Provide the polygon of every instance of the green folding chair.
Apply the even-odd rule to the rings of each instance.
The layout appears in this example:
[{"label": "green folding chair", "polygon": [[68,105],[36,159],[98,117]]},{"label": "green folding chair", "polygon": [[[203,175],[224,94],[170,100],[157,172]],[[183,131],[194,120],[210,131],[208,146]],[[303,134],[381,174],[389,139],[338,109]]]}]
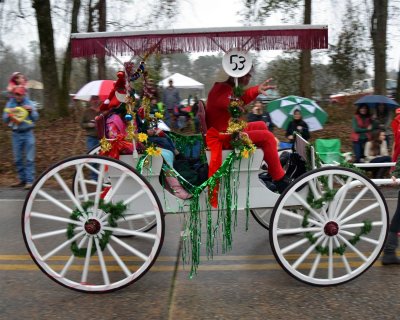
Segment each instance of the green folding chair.
[{"label": "green folding chair", "polygon": [[345,160],[346,160],[350,153],[341,153],[341,143],[340,139],[315,139],[315,150],[321,160],[325,164],[339,164]]}]

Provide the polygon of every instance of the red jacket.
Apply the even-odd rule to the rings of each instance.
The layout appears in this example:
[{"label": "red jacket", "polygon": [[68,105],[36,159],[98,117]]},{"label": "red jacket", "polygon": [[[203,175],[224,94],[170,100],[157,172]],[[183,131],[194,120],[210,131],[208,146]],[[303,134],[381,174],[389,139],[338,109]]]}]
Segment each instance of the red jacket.
[{"label": "red jacket", "polygon": [[[229,97],[233,95],[233,88],[228,84],[224,82],[217,82],[210,91],[208,95],[206,110],[206,122],[208,128],[214,128],[220,132],[225,132],[228,127],[228,123],[231,116],[228,110],[228,108],[230,101]],[[259,93],[258,90],[258,86],[254,86],[247,89],[241,98],[246,106],[248,104],[256,98]]]}]

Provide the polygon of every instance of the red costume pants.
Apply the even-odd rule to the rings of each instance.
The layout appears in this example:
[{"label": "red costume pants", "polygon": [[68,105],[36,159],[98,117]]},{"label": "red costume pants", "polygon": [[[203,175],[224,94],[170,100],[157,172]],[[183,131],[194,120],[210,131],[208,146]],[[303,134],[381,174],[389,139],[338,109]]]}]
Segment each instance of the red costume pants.
[{"label": "red costume pants", "polygon": [[276,140],[274,136],[268,129],[265,122],[261,121],[257,121],[255,122],[249,122],[247,126],[244,131],[246,132],[251,140],[255,145],[263,150],[264,154],[264,160],[268,166],[268,172],[275,181],[282,179],[285,173],[281,166],[277,150],[277,144]]},{"label": "red costume pants", "polygon": [[[244,130],[248,135],[251,140],[257,147],[262,149],[264,154],[264,160],[268,166],[268,172],[275,181],[282,179],[285,173],[281,166],[277,150],[277,144],[276,140],[274,136],[268,129],[264,121],[257,121],[255,122],[250,122]],[[230,139],[226,139],[228,140],[223,141],[223,149],[231,149]]]}]

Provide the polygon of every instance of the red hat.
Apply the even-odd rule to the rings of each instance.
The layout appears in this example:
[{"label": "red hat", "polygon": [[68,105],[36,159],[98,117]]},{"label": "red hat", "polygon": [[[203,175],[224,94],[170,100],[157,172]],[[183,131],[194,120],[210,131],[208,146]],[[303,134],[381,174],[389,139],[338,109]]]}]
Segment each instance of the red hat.
[{"label": "red hat", "polygon": [[13,94],[25,95],[26,94],[26,90],[25,88],[21,86],[18,86],[14,88],[12,92],[13,92]]},{"label": "red hat", "polygon": [[100,107],[100,111],[103,111],[110,110],[117,107],[123,102],[125,102],[126,95],[125,80],[125,74],[122,70],[116,73],[118,78],[114,85],[113,89],[110,92],[108,98],[104,101]]}]

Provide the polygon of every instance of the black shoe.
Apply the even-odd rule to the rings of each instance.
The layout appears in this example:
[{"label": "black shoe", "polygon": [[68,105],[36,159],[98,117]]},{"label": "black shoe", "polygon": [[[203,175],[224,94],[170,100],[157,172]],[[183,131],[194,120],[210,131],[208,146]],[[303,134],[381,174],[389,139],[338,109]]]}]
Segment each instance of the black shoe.
[{"label": "black shoe", "polygon": [[286,188],[290,185],[293,180],[287,176],[285,175],[281,180],[277,181],[274,182],[275,185],[277,190],[280,194],[284,192]]}]

